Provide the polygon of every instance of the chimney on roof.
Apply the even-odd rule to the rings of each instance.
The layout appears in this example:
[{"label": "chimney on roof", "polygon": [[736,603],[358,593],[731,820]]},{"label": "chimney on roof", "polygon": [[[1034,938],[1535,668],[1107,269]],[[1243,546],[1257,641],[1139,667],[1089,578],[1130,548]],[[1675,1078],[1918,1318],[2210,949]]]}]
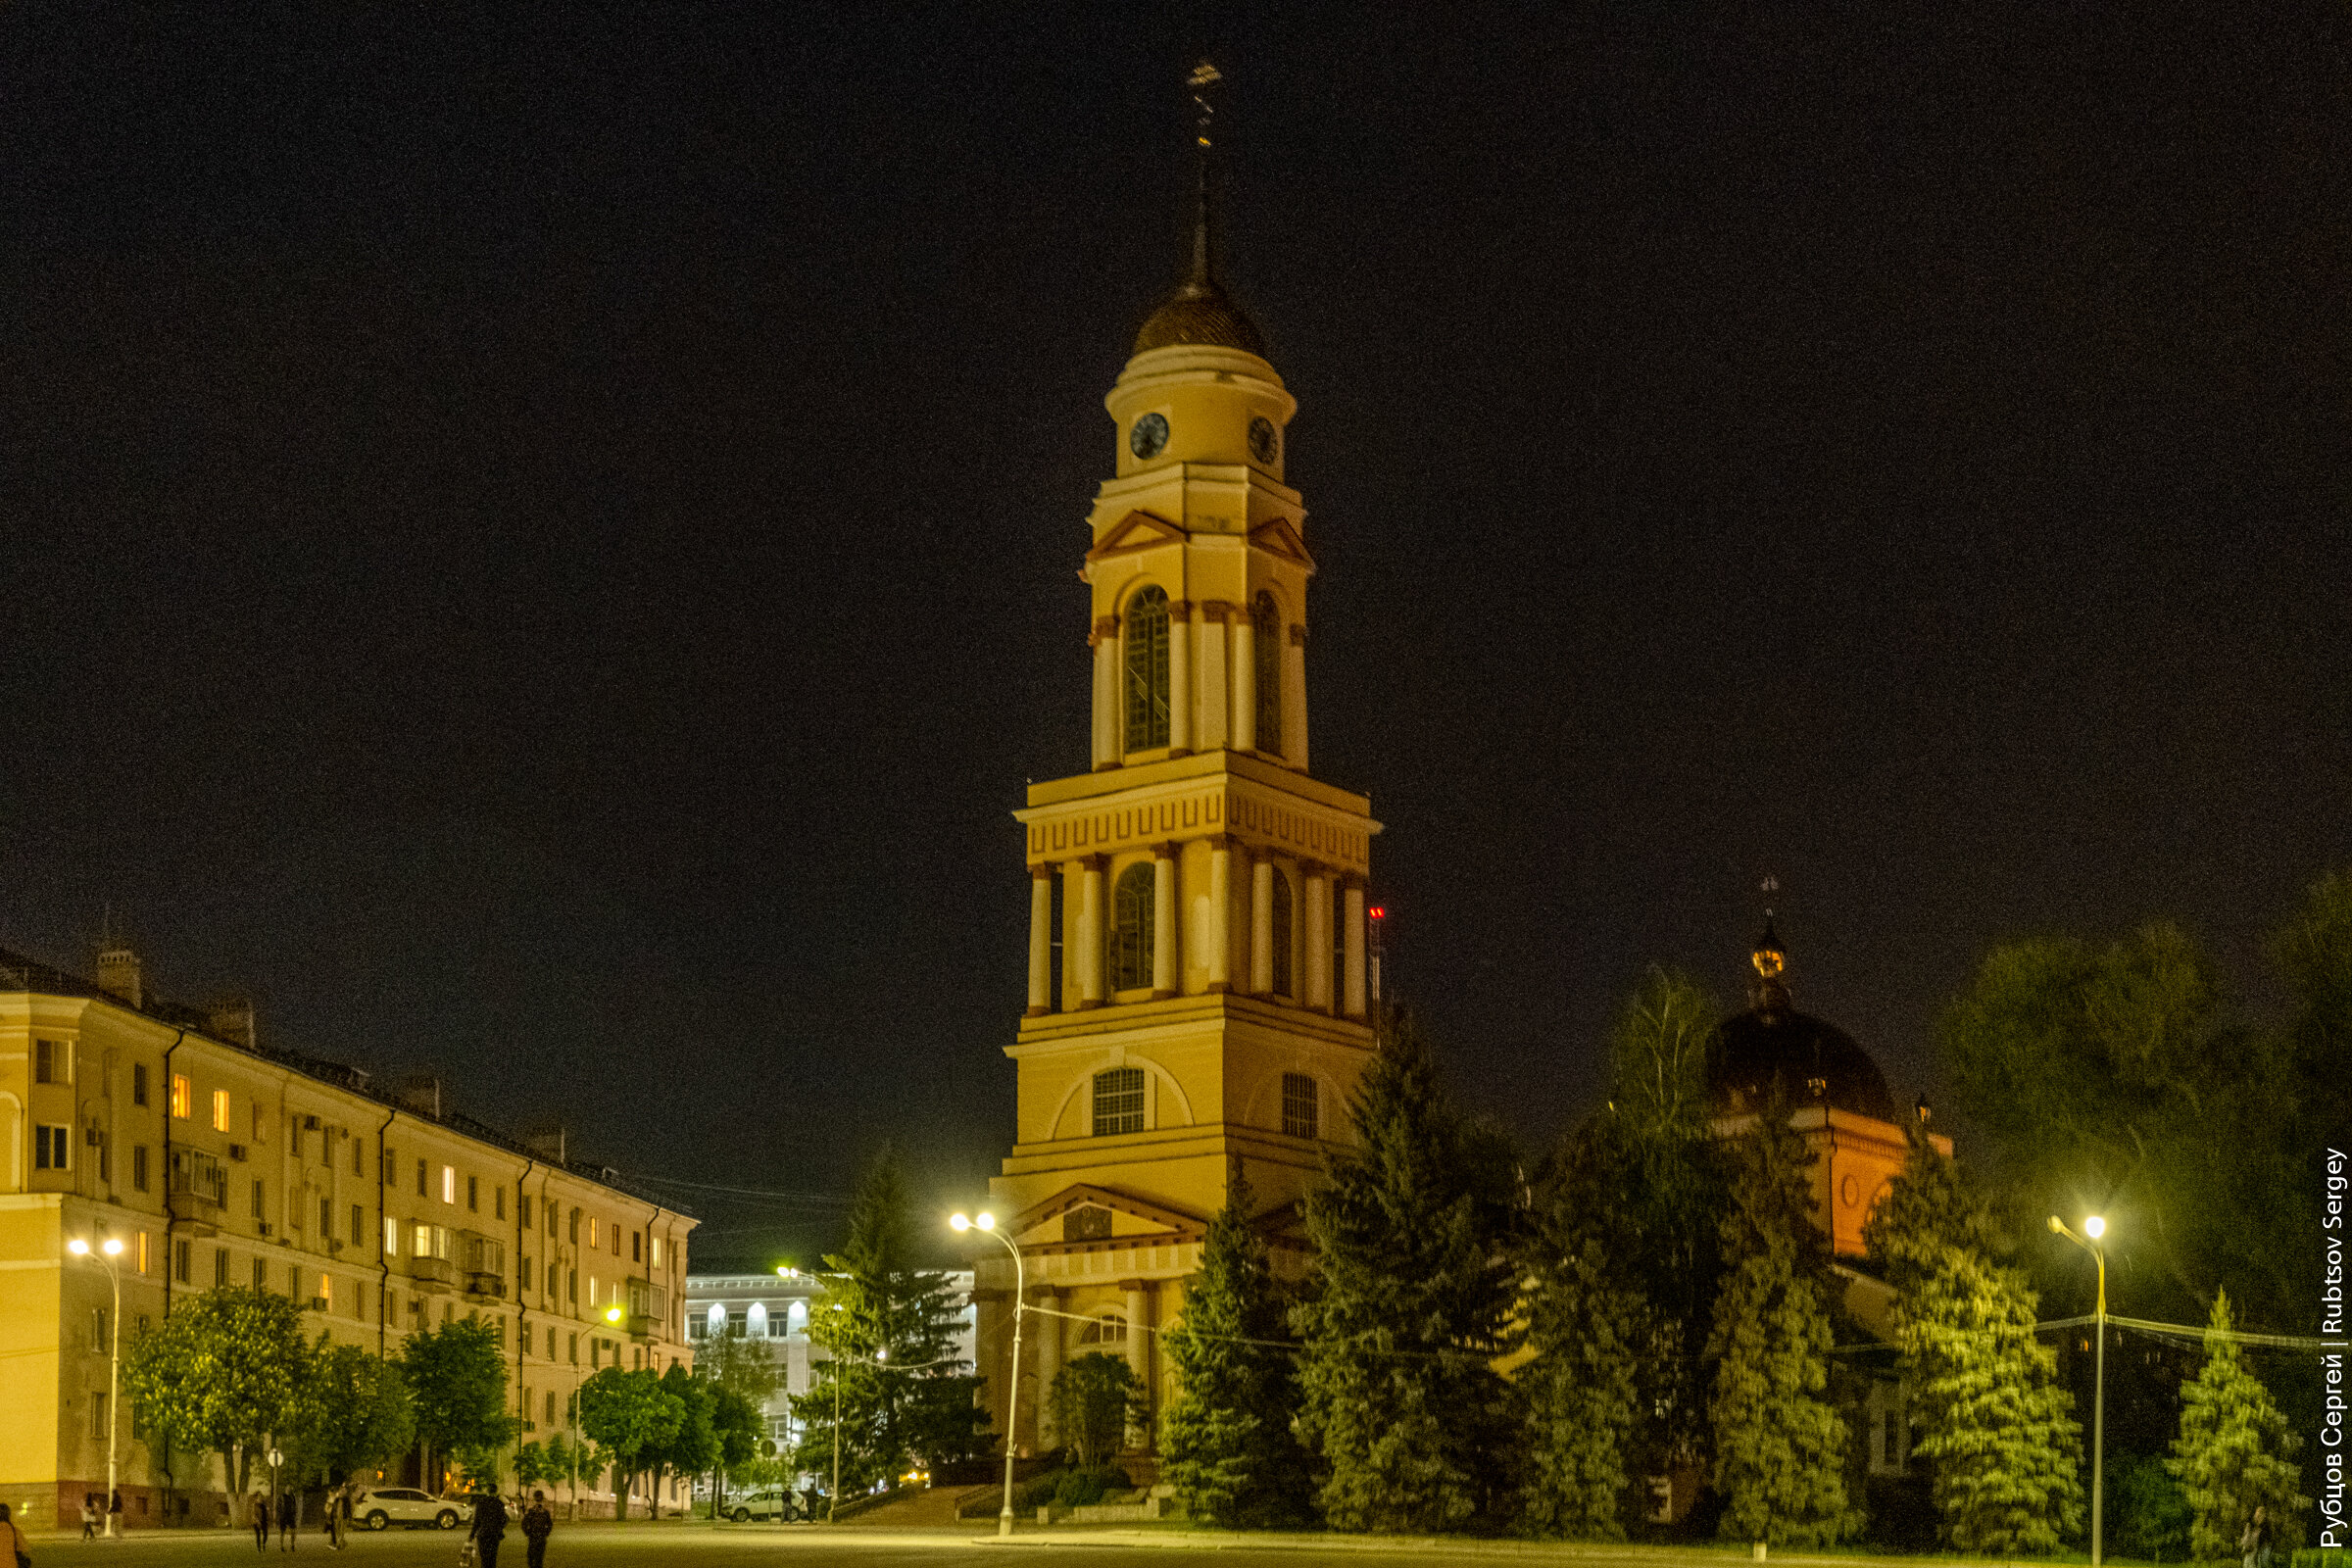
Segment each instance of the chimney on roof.
[{"label": "chimney on roof", "polygon": [[442,1117],[442,1087],[437,1075],[420,1072],[403,1074],[394,1088],[395,1098],[407,1108],[416,1113],[438,1119]]},{"label": "chimney on roof", "polygon": [[255,1011],[253,1002],[248,998],[226,1000],[214,1003],[206,1009],[208,1033],[221,1041],[253,1051],[256,1044]]},{"label": "chimney on roof", "polygon": [[558,1165],[567,1164],[567,1128],[560,1124],[527,1133],[523,1140],[525,1146],[537,1158]]},{"label": "chimney on roof", "polygon": [[108,942],[97,955],[96,978],[99,989],[135,1008],[143,1006],[143,995],[140,960],[134,952],[122,942]]}]

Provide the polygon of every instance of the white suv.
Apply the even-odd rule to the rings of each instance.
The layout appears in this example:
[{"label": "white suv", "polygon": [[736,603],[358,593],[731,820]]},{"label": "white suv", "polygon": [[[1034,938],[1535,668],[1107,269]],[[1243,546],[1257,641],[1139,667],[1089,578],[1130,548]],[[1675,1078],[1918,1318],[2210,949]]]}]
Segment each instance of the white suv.
[{"label": "white suv", "polygon": [[723,1517],[739,1522],[762,1519],[787,1520],[793,1517],[797,1508],[797,1500],[790,1489],[780,1486],[766,1486],[732,1495],[728,1498]]},{"label": "white suv", "polygon": [[382,1531],[396,1524],[409,1528],[430,1526],[445,1530],[455,1529],[461,1522],[469,1522],[474,1508],[470,1498],[438,1498],[420,1490],[402,1488],[383,1488],[363,1492],[353,1503],[352,1518],[370,1531]]}]

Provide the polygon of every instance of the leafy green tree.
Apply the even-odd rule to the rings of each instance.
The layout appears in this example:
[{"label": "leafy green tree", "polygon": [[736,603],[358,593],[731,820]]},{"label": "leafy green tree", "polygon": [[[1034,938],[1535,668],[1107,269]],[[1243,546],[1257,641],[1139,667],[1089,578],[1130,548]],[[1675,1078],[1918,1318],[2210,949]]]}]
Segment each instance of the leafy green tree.
[{"label": "leafy green tree", "polygon": [[1809,1172],[1816,1159],[1789,1125],[1787,1102],[1777,1091],[1751,1128],[1736,1140],[1732,1205],[1721,1221],[1725,1272],[1708,1349],[1715,1368],[1709,1413],[1714,1435],[1712,1482],[1726,1502],[1718,1532],[1726,1539],[1783,1545],[1822,1545],[1844,1540],[1859,1531],[1860,1513],[1849,1505],[1843,1473],[1848,1429],[1827,1395],[1832,1343],[1827,1246],[1813,1222]]},{"label": "leafy green tree", "polygon": [[331,1484],[341,1477],[373,1467],[407,1451],[415,1441],[416,1419],[409,1388],[400,1366],[354,1345],[336,1345],[322,1332],[311,1351],[307,1371],[298,1392],[291,1434],[281,1434],[281,1446],[288,1455],[289,1475]]},{"label": "leafy green tree", "polygon": [[[514,1456],[513,1473],[518,1487],[529,1489],[559,1478],[564,1473],[554,1461],[548,1446],[537,1440],[518,1446]],[[562,1441],[560,1433],[550,1444]]]},{"label": "leafy green tree", "polygon": [[814,1364],[815,1385],[793,1405],[806,1424],[799,1461],[809,1470],[828,1473],[833,1462],[835,1383],[839,1382],[841,1470],[845,1492],[899,1476],[918,1457],[935,1466],[969,1457],[980,1450],[977,1380],[956,1353],[963,1304],[947,1272],[924,1266],[905,1168],[895,1150],[885,1147],[863,1172],[850,1212],[848,1241],[838,1254],[828,1254],[824,1287],[811,1305],[808,1339],[829,1357]]},{"label": "leafy green tree", "polygon": [[662,1483],[667,1473],[694,1474],[710,1468],[716,1462],[719,1445],[712,1421],[714,1388],[693,1374],[675,1360],[661,1374],[660,1385],[664,1395],[678,1402],[679,1419],[668,1439],[643,1455],[643,1461],[653,1474],[651,1512],[659,1519]]},{"label": "leafy green tree", "polygon": [[1161,1418],[1162,1478],[1171,1484],[1191,1514],[1230,1528],[1294,1523],[1301,1514],[1309,1486],[1308,1460],[1291,1429],[1299,1402],[1290,1351],[1277,1347],[1288,1338],[1285,1301],[1271,1271],[1266,1244],[1250,1223],[1251,1193],[1246,1181],[1237,1179],[1205,1234],[1199,1271],[1188,1284],[1180,1319],[1161,1337],[1161,1348],[1176,1372],[1182,1393]]},{"label": "leafy green tree", "polygon": [[1870,1255],[1893,1290],[1892,1331],[1925,1435],[1914,1450],[1933,1465],[1932,1491],[1944,1542],[1959,1550],[2005,1555],[2052,1551],[2082,1525],[2082,1492],[2078,1466],[2081,1435],[2069,1394],[2056,1383],[2056,1353],[2034,1340],[2037,1300],[2021,1273],[1998,1262],[2005,1245],[1986,1203],[1918,1124],[1912,1124],[1905,1168],[1863,1230]]},{"label": "leafy green tree", "polygon": [[651,1455],[662,1453],[676,1438],[687,1413],[683,1401],[649,1370],[624,1371],[610,1365],[591,1375],[579,1389],[579,1427],[613,1467],[617,1517],[626,1518],[629,1480],[647,1468]]},{"label": "leafy green tree", "polygon": [[509,1368],[492,1325],[477,1320],[461,1319],[413,1332],[403,1342],[399,1362],[412,1394],[416,1433],[432,1454],[455,1457],[468,1469],[495,1474],[494,1454],[514,1439],[520,1422],[506,1411]]},{"label": "leafy green tree", "polygon": [[738,1394],[754,1406],[763,1406],[783,1384],[783,1371],[778,1365],[770,1343],[752,1338],[731,1322],[726,1332],[712,1336],[697,1345],[694,1371],[698,1377]]},{"label": "leafy green tree", "polygon": [[1509,1262],[1511,1173],[1491,1140],[1464,1122],[1443,1092],[1431,1048],[1411,1018],[1392,1015],[1380,1022],[1377,1051],[1350,1107],[1355,1146],[1330,1154],[1327,1182],[1309,1196],[1304,1214],[1315,1253],[1308,1295],[1290,1312],[1294,1331],[1305,1342],[1299,1356],[1300,1428],[1328,1470],[1318,1495],[1326,1521],[1340,1530],[1434,1532],[1502,1517],[1511,1482],[1494,1461],[1508,1451],[1514,1425],[1511,1396],[1492,1363],[1511,1348],[1516,1282]]},{"label": "leafy green tree", "polygon": [[225,1490],[244,1491],[247,1477],[238,1473],[240,1454],[249,1462],[273,1434],[294,1432],[312,1357],[300,1310],[291,1299],[263,1291],[223,1287],[179,1301],[168,1319],[135,1338],[122,1367],[122,1393],[152,1428],[179,1448],[220,1452]]},{"label": "leafy green tree", "polygon": [[1050,1421],[1062,1436],[1077,1469],[1093,1469],[1105,1463],[1119,1451],[1130,1424],[1141,1420],[1148,1403],[1144,1388],[1124,1358],[1098,1351],[1074,1357],[1057,1371],[1045,1398]]},{"label": "leafy green tree", "polygon": [[2233,1325],[2227,1294],[2216,1294],[2205,1341],[2206,1362],[2197,1379],[2182,1387],[2180,1424],[2169,1465],[2195,1515],[2190,1532],[2193,1555],[2205,1560],[2237,1556],[2239,1537],[2257,1506],[2266,1508],[2274,1544],[2290,1548],[2300,1544],[2302,1515],[2312,1500],[2299,1493],[2300,1469],[2292,1460],[2302,1445],[2259,1379],[2244,1365],[2238,1346],[2227,1337]]},{"label": "leafy green tree", "polygon": [[739,1480],[758,1458],[766,1426],[761,1408],[734,1389],[718,1383],[710,1386],[710,1425],[713,1442],[713,1456],[710,1463],[714,1503],[723,1501],[727,1480]]}]

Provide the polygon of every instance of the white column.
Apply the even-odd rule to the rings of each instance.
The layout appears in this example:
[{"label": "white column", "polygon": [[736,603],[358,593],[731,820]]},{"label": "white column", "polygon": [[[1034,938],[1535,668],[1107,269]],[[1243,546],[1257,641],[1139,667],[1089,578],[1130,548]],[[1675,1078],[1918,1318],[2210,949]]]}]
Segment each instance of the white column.
[{"label": "white column", "polygon": [[[1126,1359],[1139,1384],[1146,1390],[1148,1397],[1154,1391],[1152,1376],[1152,1292],[1144,1281],[1132,1280],[1123,1283],[1127,1319]],[[1143,1451],[1150,1451],[1153,1413],[1149,1403],[1141,1420],[1129,1427],[1128,1442],[1130,1446]]]},{"label": "white column", "polygon": [[1364,907],[1364,891],[1360,882],[1350,879],[1346,886],[1343,900],[1344,913],[1344,971],[1343,1011],[1349,1017],[1362,1017],[1366,1009]]},{"label": "white column", "polygon": [[1191,603],[1179,600],[1169,605],[1170,749],[1172,754],[1187,753],[1193,749],[1192,669]]},{"label": "white column", "polygon": [[1286,760],[1303,772],[1307,767],[1306,688],[1304,655],[1306,632],[1303,624],[1294,623],[1288,627],[1283,653],[1283,754]]},{"label": "white column", "polygon": [[1043,1313],[1023,1316],[1024,1338],[1032,1338],[1036,1346],[1037,1383],[1033,1397],[1024,1398],[1023,1403],[1033,1414],[1037,1452],[1042,1452],[1058,1442],[1048,1415],[1052,1385],[1061,1366],[1064,1319],[1048,1314],[1061,1309],[1062,1303],[1058,1291],[1048,1287],[1036,1293],[1038,1299],[1031,1304],[1048,1309]]},{"label": "white column", "polygon": [[1052,880],[1054,873],[1051,866],[1032,867],[1031,932],[1029,941],[1027,1016],[1038,1016],[1053,1010],[1050,993],[1051,967]]},{"label": "white column", "polygon": [[1207,990],[1213,993],[1230,991],[1231,922],[1231,839],[1220,836],[1211,839],[1209,889],[1210,929],[1207,935],[1206,966],[1208,971]]},{"label": "white column", "polygon": [[1177,892],[1177,864],[1173,844],[1154,845],[1153,951],[1152,956],[1152,991],[1155,997],[1172,997],[1177,993],[1181,976],[1179,965],[1180,942]]},{"label": "white column", "polygon": [[[1231,728],[1233,749],[1248,751],[1256,748],[1255,660],[1258,655],[1254,630],[1248,604],[1236,606],[1229,624],[1231,647]],[[1264,650],[1265,657],[1273,657],[1273,650]]]},{"label": "white column", "polygon": [[1080,983],[1080,1007],[1098,1006],[1104,1001],[1103,882],[1104,858],[1092,855],[1082,859],[1080,909],[1077,934],[1077,965]]},{"label": "white column", "polygon": [[1309,866],[1303,879],[1305,890],[1304,939],[1305,947],[1305,1004],[1311,1008],[1329,1012],[1333,1001],[1331,963],[1333,945],[1330,925],[1332,910],[1331,885],[1328,873],[1318,866]]},{"label": "white column", "polygon": [[1094,766],[1097,770],[1119,766],[1123,754],[1120,720],[1117,617],[1107,615],[1097,620],[1092,641],[1095,657],[1094,705]]},{"label": "white column", "polygon": [[1196,750],[1214,751],[1229,745],[1228,699],[1226,619],[1231,607],[1221,602],[1211,601],[1200,605],[1202,620],[1197,646],[1199,660],[1198,684],[1200,719]]},{"label": "white column", "polygon": [[1250,966],[1250,989],[1252,994],[1267,995],[1273,990],[1273,880],[1275,868],[1269,858],[1255,858],[1251,868],[1251,894]]}]

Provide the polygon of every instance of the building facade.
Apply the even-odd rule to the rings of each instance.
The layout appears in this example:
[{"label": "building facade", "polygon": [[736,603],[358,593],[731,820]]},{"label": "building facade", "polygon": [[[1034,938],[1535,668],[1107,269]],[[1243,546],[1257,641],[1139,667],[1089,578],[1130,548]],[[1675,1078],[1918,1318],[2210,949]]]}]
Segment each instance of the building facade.
[{"label": "building facade", "polygon": [[[800,1425],[791,1412],[790,1400],[806,1396],[814,1385],[813,1367],[827,1360],[825,1351],[810,1345],[807,1332],[811,1303],[822,1288],[820,1281],[805,1273],[697,1275],[686,1279],[685,1321],[690,1344],[730,1335],[768,1345],[779,1376],[779,1388],[763,1408],[768,1436],[782,1453],[799,1441]],[[962,1327],[956,1338],[955,1354],[968,1363],[977,1359],[975,1308],[969,1303],[974,1277],[968,1272],[949,1273],[949,1284],[963,1298]]]},{"label": "building facade", "polygon": [[[566,1429],[578,1381],[603,1365],[662,1368],[691,1359],[681,1304],[692,1217],[630,1190],[617,1173],[565,1159],[561,1146],[535,1149],[444,1104],[436,1084],[392,1089],[348,1066],[255,1045],[250,1008],[190,1009],[145,996],[134,956],[118,949],[101,956],[95,983],[0,951],[0,1494],[37,1526],[74,1515],[84,1492],[104,1491],[114,1444],[127,1527],[221,1521],[226,1500],[217,1456],[177,1454],[169,1479],[134,1411],[113,1409],[109,1392],[113,1285],[99,1250],[118,1240],[122,1348],[181,1299],[223,1284],[268,1290],[296,1299],[333,1339],[390,1354],[409,1331],[465,1317],[490,1322],[508,1355],[513,1404],[527,1443]],[[612,1511],[611,1494],[584,1491],[584,1511]]]},{"label": "building facade", "polygon": [[[1099,487],[1083,561],[1091,664],[1091,769],[1030,787],[1020,822],[1032,901],[1026,1012],[1008,1052],[1018,1069],[1016,1143],[990,1190],[995,1210],[1019,1248],[1034,1315],[1025,1315],[1016,1446],[1035,1451],[1055,1442],[1039,1421],[1043,1394],[1067,1356],[1098,1349],[1126,1356],[1156,1402],[1170,1392],[1154,1338],[1180,1311],[1182,1283],[1196,1268],[1205,1224],[1242,1178],[1286,1268],[1300,1262],[1296,1205],[1322,1170],[1325,1143],[1345,1136],[1345,1105],[1374,1043],[1366,1009],[1365,891],[1374,822],[1366,800],[1309,772],[1306,589],[1313,572],[1302,496],[1287,483],[1287,427],[1297,408],[1251,324],[1218,284],[1204,185],[1189,275],[1147,320],[1107,400],[1115,472]],[[1014,1265],[994,1247],[976,1254],[981,1363],[998,1430],[1004,1432]]]}]

